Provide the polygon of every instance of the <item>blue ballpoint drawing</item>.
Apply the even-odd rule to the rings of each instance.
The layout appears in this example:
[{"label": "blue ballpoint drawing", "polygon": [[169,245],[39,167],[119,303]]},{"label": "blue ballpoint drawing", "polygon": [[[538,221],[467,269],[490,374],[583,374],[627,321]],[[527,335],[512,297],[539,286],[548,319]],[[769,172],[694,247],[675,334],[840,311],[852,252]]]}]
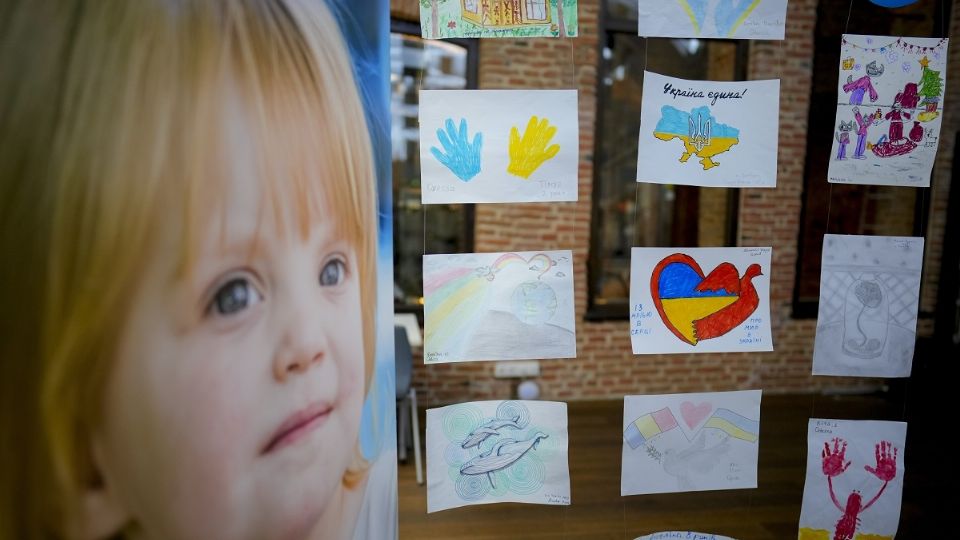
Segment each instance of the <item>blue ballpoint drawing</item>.
[{"label": "blue ballpoint drawing", "polygon": [[521,401],[514,400],[464,403],[427,411],[428,512],[467,505],[504,502],[520,502],[546,504],[570,504],[569,477],[567,462],[566,408],[564,403]]},{"label": "blue ballpoint drawing", "polygon": [[443,148],[443,152],[433,145],[430,149],[432,155],[462,181],[467,182],[474,178],[481,170],[481,153],[483,141],[483,133],[476,133],[471,143],[469,139],[466,119],[460,118],[459,130],[454,124],[453,119],[449,118],[445,120],[445,127],[437,130],[437,136]]}]

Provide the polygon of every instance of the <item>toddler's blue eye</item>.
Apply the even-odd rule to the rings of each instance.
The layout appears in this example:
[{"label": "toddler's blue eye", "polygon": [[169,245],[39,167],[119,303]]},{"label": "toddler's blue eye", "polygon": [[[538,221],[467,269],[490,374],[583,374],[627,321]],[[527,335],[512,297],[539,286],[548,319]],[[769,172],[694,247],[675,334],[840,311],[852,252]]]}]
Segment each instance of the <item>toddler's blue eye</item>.
[{"label": "toddler's blue eye", "polygon": [[335,258],[325,263],[320,273],[319,280],[321,286],[326,287],[339,285],[345,279],[346,269],[346,265],[343,259],[339,258]]},{"label": "toddler's blue eye", "polygon": [[249,280],[245,278],[233,278],[217,290],[210,306],[210,310],[215,310],[217,314],[225,316],[230,316],[250,307],[260,302],[262,298],[257,290]]}]

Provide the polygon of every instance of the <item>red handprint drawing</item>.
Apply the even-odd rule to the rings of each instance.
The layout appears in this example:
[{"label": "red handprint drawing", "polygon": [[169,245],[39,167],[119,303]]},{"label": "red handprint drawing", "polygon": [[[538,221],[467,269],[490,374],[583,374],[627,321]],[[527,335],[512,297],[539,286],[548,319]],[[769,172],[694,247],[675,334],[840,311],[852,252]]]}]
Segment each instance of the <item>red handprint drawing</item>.
[{"label": "red handprint drawing", "polygon": [[860,521],[859,515],[868,509],[880,498],[888,484],[896,475],[898,450],[890,442],[882,441],[875,446],[876,467],[865,466],[864,469],[883,481],[883,485],[871,500],[862,505],[862,497],[859,491],[853,490],[848,497],[845,506],[841,506],[833,488],[832,479],[845,472],[850,465],[851,461],[845,461],[846,441],[834,437],[832,451],[829,442],[825,442],[822,454],[822,470],[827,479],[831,499],[836,507],[842,512],[842,516],[837,523],[833,540],[852,540]]}]

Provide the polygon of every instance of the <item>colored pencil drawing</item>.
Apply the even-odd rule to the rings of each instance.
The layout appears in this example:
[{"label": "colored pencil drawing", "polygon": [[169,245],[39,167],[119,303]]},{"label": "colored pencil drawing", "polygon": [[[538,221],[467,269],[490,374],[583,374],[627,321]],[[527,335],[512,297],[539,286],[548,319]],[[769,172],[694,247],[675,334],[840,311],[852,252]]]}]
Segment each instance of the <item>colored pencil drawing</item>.
[{"label": "colored pencil drawing", "polygon": [[545,118],[540,120],[535,116],[531,116],[522,137],[516,126],[511,128],[509,138],[509,148],[510,162],[507,168],[508,173],[527,179],[546,161],[555,157],[560,151],[559,144],[550,144],[558,128],[549,124],[549,120]]},{"label": "colored pencil drawing", "polygon": [[419,0],[422,37],[426,39],[496,37],[512,38],[533,37],[576,37],[578,32],[577,0]]},{"label": "colored pencil drawing", "polygon": [[681,111],[671,106],[664,105],[661,110],[661,117],[654,129],[654,137],[662,141],[681,140],[684,150],[678,162],[685,163],[692,156],[698,157],[704,171],[720,165],[711,159],[717,155],[728,151],[739,142],[739,130],[716,121],[708,106],[698,107],[689,112]]},{"label": "colored pencil drawing", "polygon": [[731,82],[684,80],[644,71],[641,113],[637,159],[637,180],[642,182],[720,187],[775,187],[777,171],[779,80]]},{"label": "colored pencil drawing", "polygon": [[[942,100],[944,94],[948,39],[843,35],[838,84],[837,127],[828,174],[829,182],[894,185],[928,186],[940,131]],[[850,156],[846,146],[854,144],[852,135],[856,135],[855,149]]]},{"label": "colored pencil drawing", "polygon": [[[771,350],[769,319],[769,280],[765,273],[770,267],[770,248],[689,248],[677,253],[669,248],[633,248],[631,264],[631,337],[635,354],[670,352],[711,352],[761,350]],[[707,274],[702,268],[712,268]]]},{"label": "colored pencil drawing", "polygon": [[807,469],[798,536],[799,540],[893,539],[898,525],[903,479],[902,453],[907,425],[899,422],[858,421],[811,419],[808,428],[808,450]]},{"label": "colored pencil drawing", "polygon": [[444,150],[442,151],[434,146],[430,148],[431,154],[461,180],[466,182],[474,178],[481,170],[481,154],[483,139],[482,133],[476,133],[471,143],[469,138],[466,118],[460,120],[459,129],[455,126],[453,120],[448,118],[445,123],[444,127],[436,131],[437,137]]},{"label": "colored pencil drawing", "polygon": [[487,401],[461,404],[429,410],[427,414],[428,466],[428,504],[430,512],[463,505],[513,501],[546,504],[569,504],[569,477],[567,465],[566,405],[560,402]]},{"label": "colored pencil drawing", "polygon": [[542,358],[568,358],[576,355],[573,313],[572,253],[568,251],[449,255],[425,255],[424,260],[424,294],[425,298],[424,363]]},{"label": "colored pencil drawing", "polygon": [[703,533],[690,531],[664,531],[638,537],[634,540],[735,540],[730,537],[707,533]]},{"label": "colored pencil drawing", "polygon": [[727,536],[722,536],[718,534],[703,533],[691,531],[665,531],[656,533],[649,534],[635,538],[634,540],[735,540]]},{"label": "colored pencil drawing", "polygon": [[639,36],[752,39],[783,39],[787,0],[639,0]]},{"label": "colored pencil drawing", "polygon": [[706,394],[678,394],[659,396],[626,396],[624,408],[625,422],[621,495],[755,487],[759,438],[760,390]]},{"label": "colored pencil drawing", "polygon": [[420,111],[420,150],[422,203],[428,204],[512,202],[576,201],[578,194],[579,135],[576,90],[430,90],[421,92]]},{"label": "colored pencil drawing", "polygon": [[819,375],[905,377],[910,375],[915,342],[924,238],[839,235],[828,235],[824,239],[820,296],[812,373]]}]

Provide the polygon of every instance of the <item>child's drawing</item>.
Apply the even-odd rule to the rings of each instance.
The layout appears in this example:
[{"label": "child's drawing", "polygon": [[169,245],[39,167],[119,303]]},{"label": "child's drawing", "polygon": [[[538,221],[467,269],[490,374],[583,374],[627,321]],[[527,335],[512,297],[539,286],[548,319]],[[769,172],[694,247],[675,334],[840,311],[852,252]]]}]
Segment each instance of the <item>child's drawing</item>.
[{"label": "child's drawing", "polygon": [[689,531],[665,531],[642,536],[634,540],[735,540],[727,536]]},{"label": "child's drawing", "polygon": [[578,193],[577,185],[579,150],[577,95],[576,90],[440,90],[421,92],[420,111],[422,198],[423,204],[501,202],[576,201]]},{"label": "child's drawing", "polygon": [[676,139],[682,142],[684,150],[679,159],[679,163],[685,163],[693,156],[698,158],[703,170],[707,170],[720,165],[711,158],[727,151],[739,142],[739,129],[718,122],[711,114],[710,108],[706,106],[698,107],[686,113],[668,105],[661,107],[661,117],[654,129],[654,136],[661,141],[669,141]]},{"label": "child's drawing", "polygon": [[[630,327],[634,353],[772,351],[769,317],[769,290],[770,248],[690,248],[679,251],[675,248],[633,248],[631,264],[631,300]],[[713,268],[706,274],[703,268]]]},{"label": "child's drawing", "polygon": [[892,540],[898,527],[903,483],[903,451],[906,433],[906,423],[896,422],[810,419],[808,430],[808,446],[807,469],[798,536],[799,540],[852,540],[857,539]]},{"label": "child's drawing", "polygon": [[655,37],[724,38],[733,39],[784,39],[787,0],[639,0],[638,26],[639,36]]},{"label": "child's drawing", "polygon": [[708,186],[715,187],[775,187],[777,170],[779,84],[778,80],[730,82],[684,80],[645,71],[643,88],[637,171],[637,180],[643,182]]},{"label": "child's drawing", "polygon": [[576,357],[572,260],[571,251],[436,255],[424,255],[425,338],[424,363],[436,363],[481,360],[567,358]]},{"label": "child's drawing", "polygon": [[578,17],[577,0],[419,0],[422,37],[429,39],[456,38],[481,38],[574,37],[578,35]]},{"label": "child's drawing", "polygon": [[756,487],[761,390],[731,392],[637,396],[626,396],[624,403],[624,436],[621,488],[621,495],[749,488]]},{"label": "child's drawing", "polygon": [[[928,187],[942,119],[940,112],[945,89],[945,74],[948,40],[935,38],[913,38],[855,35],[843,35],[838,85],[837,125],[839,130],[834,139],[828,177],[830,182]],[[854,127],[858,136],[852,157],[845,147],[851,143]]]},{"label": "child's drawing", "polygon": [[481,168],[482,133],[476,133],[471,143],[468,133],[466,119],[460,119],[459,128],[456,128],[452,119],[447,119],[443,128],[437,130],[436,134],[444,151],[432,146],[429,151],[439,162],[449,169],[456,177],[465,182],[470,180],[480,172]]},{"label": "child's drawing", "polygon": [[529,120],[522,138],[516,126],[511,128],[509,142],[509,150],[510,162],[506,171],[512,174],[527,179],[546,161],[556,156],[560,150],[560,145],[550,143],[557,131],[556,126],[551,126],[547,118],[538,121],[537,116],[532,116]]},{"label": "child's drawing", "polygon": [[565,403],[538,401],[481,401],[427,410],[427,444],[428,512],[475,504],[510,502],[563,505],[570,504],[569,473],[567,459],[567,412]]},{"label": "child's drawing", "polygon": [[818,321],[813,360],[813,374],[818,375],[836,375],[886,377],[906,377],[910,375],[915,343],[924,240],[920,237],[897,237],[837,235],[827,234],[824,239]]}]

